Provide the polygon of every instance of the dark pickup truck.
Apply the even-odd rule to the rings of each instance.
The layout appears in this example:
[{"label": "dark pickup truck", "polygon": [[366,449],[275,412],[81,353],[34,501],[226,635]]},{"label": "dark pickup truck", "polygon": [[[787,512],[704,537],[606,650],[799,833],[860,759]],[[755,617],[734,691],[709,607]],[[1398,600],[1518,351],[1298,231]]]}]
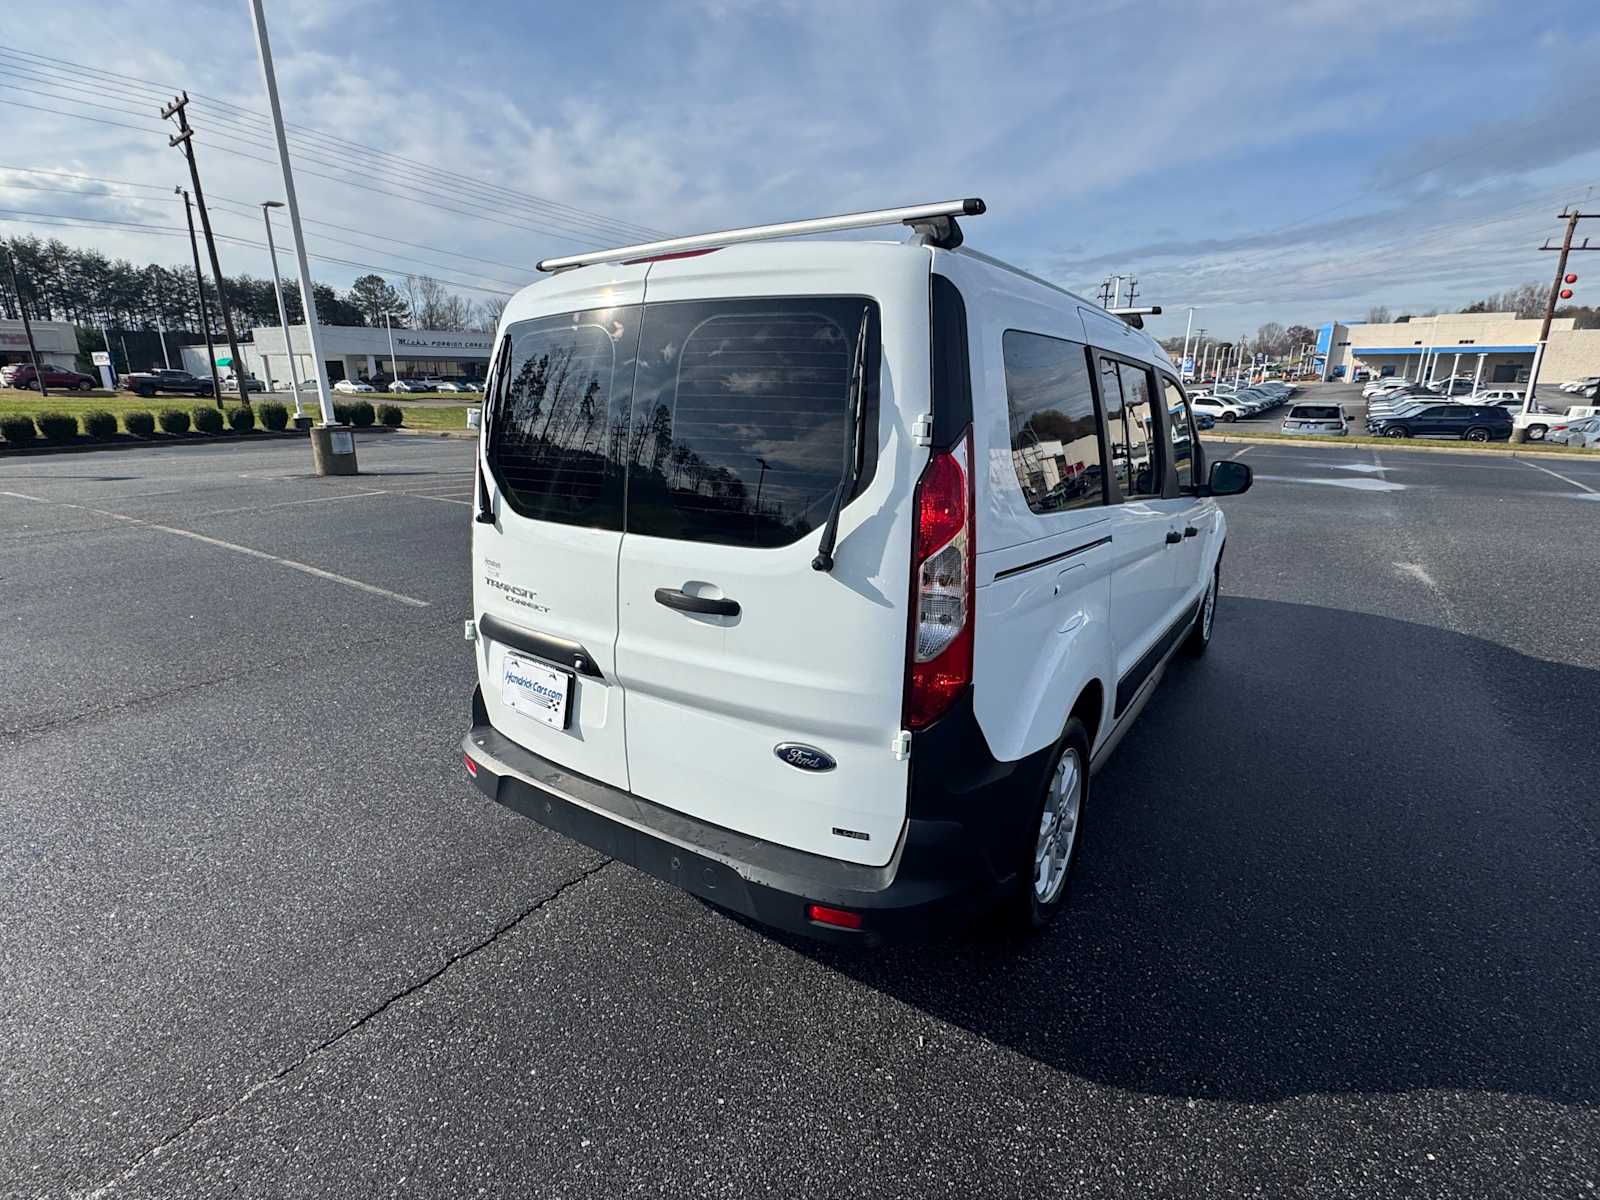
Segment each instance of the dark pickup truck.
[{"label": "dark pickup truck", "polygon": [[158,392],[212,396],[212,382],[210,378],[196,376],[187,371],[171,369],[158,369],[147,372],[137,372],[121,376],[118,381],[120,387],[143,396],[155,396]]}]

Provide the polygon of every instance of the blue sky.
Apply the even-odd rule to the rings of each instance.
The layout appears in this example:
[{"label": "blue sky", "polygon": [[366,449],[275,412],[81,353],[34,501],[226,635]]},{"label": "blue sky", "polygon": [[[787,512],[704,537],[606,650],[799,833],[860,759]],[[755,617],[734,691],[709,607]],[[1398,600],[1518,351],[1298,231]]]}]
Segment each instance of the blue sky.
[{"label": "blue sky", "polygon": [[[991,213],[968,224],[972,244],[1085,291],[1111,272],[1137,273],[1141,300],[1168,308],[1157,333],[1181,332],[1187,305],[1213,333],[1362,316],[1370,305],[1449,308],[1553,270],[1537,249],[1560,209],[1600,183],[1600,4],[1454,0],[1141,3],[794,3],[424,4],[401,0],[266,0],[288,119],[446,171],[472,187],[468,212],[440,211],[461,204],[443,178],[329,142],[303,139],[301,194],[312,252],[511,291],[540,256],[623,239],[612,222],[677,232],[966,195],[983,195]],[[169,192],[185,175],[149,103],[155,92],[104,70],[262,111],[264,102],[245,2],[106,6],[69,0],[0,17],[0,164],[127,181],[94,185],[0,169],[0,210],[115,219],[172,230],[182,221]],[[197,101],[204,182],[218,198],[218,231],[259,240],[259,217],[221,202],[276,196],[275,170],[251,116]],[[51,233],[137,260],[184,261],[184,240],[130,227],[53,228],[26,216],[0,230]],[[263,251],[225,243],[224,269],[267,274]],[[344,284],[361,268],[322,262],[317,276]],[[19,103],[95,116],[133,129],[20,108]],[[569,207],[556,209],[483,187],[507,188]],[[46,54],[77,67],[15,57]]]}]

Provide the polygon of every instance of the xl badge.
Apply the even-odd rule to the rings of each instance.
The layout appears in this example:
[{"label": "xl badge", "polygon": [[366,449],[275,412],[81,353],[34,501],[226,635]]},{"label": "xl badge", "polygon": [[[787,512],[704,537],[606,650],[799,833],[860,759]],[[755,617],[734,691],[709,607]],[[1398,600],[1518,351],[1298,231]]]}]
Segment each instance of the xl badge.
[{"label": "xl badge", "polygon": [[828,754],[812,746],[796,743],[782,743],[774,747],[774,754],[782,761],[798,769],[809,771],[829,771],[836,767],[836,761]]}]

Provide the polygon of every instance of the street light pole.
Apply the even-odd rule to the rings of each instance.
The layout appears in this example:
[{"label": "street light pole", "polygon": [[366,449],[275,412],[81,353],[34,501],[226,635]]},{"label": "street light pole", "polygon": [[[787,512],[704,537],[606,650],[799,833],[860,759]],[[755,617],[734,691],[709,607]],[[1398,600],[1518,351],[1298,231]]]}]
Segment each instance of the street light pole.
[{"label": "street light pole", "polygon": [[1188,377],[1188,365],[1193,318],[1195,311],[1194,307],[1189,307],[1184,344],[1183,356],[1180,365],[1180,374]]},{"label": "street light pole", "polygon": [[[295,406],[295,416],[297,423],[305,418],[301,401],[290,334],[277,259],[269,209],[284,207],[281,201],[270,200],[261,203],[273,276],[273,283],[277,308],[279,313]],[[268,383],[270,386],[270,370],[267,370]]]},{"label": "street light pole", "polygon": [[286,200],[298,265],[303,311],[306,321],[320,406],[324,425],[332,425],[336,422],[321,350],[313,283],[306,253],[303,233],[266,25],[261,0],[250,0],[250,4],[259,58],[273,123]]},{"label": "street light pole", "polygon": [[393,390],[393,385],[399,378],[390,318],[390,314],[385,310],[385,324],[391,356],[391,380],[390,389]]}]

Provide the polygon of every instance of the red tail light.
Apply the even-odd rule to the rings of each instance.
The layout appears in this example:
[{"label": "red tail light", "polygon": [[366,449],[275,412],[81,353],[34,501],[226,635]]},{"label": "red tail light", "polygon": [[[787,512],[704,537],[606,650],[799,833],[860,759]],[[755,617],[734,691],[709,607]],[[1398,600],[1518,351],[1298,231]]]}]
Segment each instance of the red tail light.
[{"label": "red tail light", "polygon": [[463,754],[463,763],[469,775],[476,777],[478,773],[478,764],[469,756]]},{"label": "red tail light", "polygon": [[814,903],[807,905],[807,918],[814,922],[845,929],[858,930],[863,926],[862,914]]},{"label": "red tail light", "polygon": [[972,678],[975,544],[973,506],[971,433],[969,429],[953,450],[933,453],[915,490],[916,528],[913,541],[911,615],[904,721],[907,728],[922,729],[939,718],[966,687]]}]

